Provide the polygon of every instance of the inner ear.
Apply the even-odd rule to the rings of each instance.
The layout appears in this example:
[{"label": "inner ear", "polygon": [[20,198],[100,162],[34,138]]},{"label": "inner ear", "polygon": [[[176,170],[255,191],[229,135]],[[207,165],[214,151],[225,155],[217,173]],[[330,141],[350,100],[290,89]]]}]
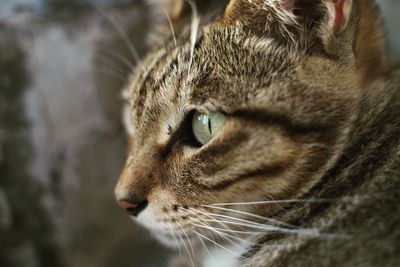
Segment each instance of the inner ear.
[{"label": "inner ear", "polygon": [[328,10],[329,16],[329,22],[330,26],[335,32],[339,32],[346,28],[347,25],[349,21],[352,8],[352,0],[324,0],[324,2]]}]

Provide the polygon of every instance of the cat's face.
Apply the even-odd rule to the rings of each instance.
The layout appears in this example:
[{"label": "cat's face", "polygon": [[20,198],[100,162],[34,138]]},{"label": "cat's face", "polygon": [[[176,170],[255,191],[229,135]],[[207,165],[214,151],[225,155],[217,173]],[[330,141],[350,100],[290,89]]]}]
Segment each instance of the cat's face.
[{"label": "cat's face", "polygon": [[[192,58],[190,33],[178,37],[177,45],[172,40],[149,55],[137,71],[129,86],[129,116],[130,147],[129,155],[115,191],[117,198],[128,211],[135,215],[137,221],[152,231],[159,239],[172,246],[179,243],[178,239],[187,236],[195,240],[200,234],[210,238],[212,234],[207,225],[219,226],[215,221],[220,216],[246,217],[244,212],[267,217],[280,209],[280,205],[271,203],[262,205],[228,205],[223,204],[300,198],[314,185],[334,162],[343,147],[357,108],[358,87],[356,74],[352,64],[342,62],[324,55],[308,53],[297,47],[283,45],[274,38],[252,35],[240,24],[214,23],[200,28]],[[238,225],[233,223],[224,226],[236,230]],[[225,208],[240,210],[239,214]]]}]

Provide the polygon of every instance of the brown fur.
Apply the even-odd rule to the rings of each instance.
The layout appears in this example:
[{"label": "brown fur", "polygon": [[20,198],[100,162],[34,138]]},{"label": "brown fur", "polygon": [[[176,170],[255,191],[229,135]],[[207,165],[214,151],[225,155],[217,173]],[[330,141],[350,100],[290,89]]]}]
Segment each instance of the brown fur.
[{"label": "brown fur", "polygon": [[[229,208],[268,217],[305,228],[317,228],[320,232],[351,235],[353,239],[325,238],[322,233],[312,237],[286,234],[260,235],[255,238],[245,234],[240,236],[254,243],[244,253],[241,266],[374,266],[369,253],[376,253],[378,266],[388,266],[398,260],[392,249],[398,236],[388,238],[389,229],[399,217],[387,218],[387,207],[398,209],[398,194],[394,197],[399,175],[399,117],[400,103],[398,75],[387,70],[384,53],[384,45],[378,12],[372,1],[355,0],[347,27],[338,33],[329,27],[328,12],[320,0],[307,5],[302,1],[284,2],[283,6],[269,6],[260,1],[232,0],[224,13],[218,18],[216,10],[205,14],[198,34],[191,67],[190,13],[183,8],[174,16],[177,43],[169,36],[149,54],[131,81],[129,86],[134,133],[128,159],[116,188],[117,199],[136,203],[147,199],[148,205],[138,218],[139,222],[146,225],[162,241],[172,246],[176,243],[168,231],[173,231],[177,236],[190,239],[194,246],[201,250],[200,233],[209,238],[215,237],[211,231],[200,227],[198,222],[208,218],[200,211],[238,217],[235,213],[223,211],[205,205],[216,203],[231,203],[286,199],[329,200],[318,202],[296,202],[288,204],[267,203],[262,205],[231,205]],[[227,120],[221,131],[206,145],[197,147],[190,143],[190,116],[194,110],[209,112],[217,111],[226,114]],[[374,245],[360,248],[364,242],[375,242],[385,246],[380,250]],[[381,228],[369,236],[368,229],[379,223]],[[354,257],[348,257],[343,247],[354,250]],[[244,228],[237,225],[229,225],[232,231]],[[224,239],[216,236],[217,243],[228,244]],[[257,219],[240,216],[262,224]],[[280,245],[272,250],[270,245]],[[205,252],[198,255],[200,261]],[[355,232],[360,225],[361,233]]]}]

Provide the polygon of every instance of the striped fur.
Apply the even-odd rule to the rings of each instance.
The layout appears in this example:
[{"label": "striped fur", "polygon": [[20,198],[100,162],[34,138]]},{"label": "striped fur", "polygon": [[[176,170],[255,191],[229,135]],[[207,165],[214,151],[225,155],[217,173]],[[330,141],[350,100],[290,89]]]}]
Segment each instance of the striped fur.
[{"label": "striped fur", "polygon": [[[386,66],[379,17],[372,1],[354,0],[345,28],[334,31],[329,0],[316,0],[306,7],[301,0],[282,1],[232,0],[224,12],[199,10],[202,17],[197,33],[193,33],[190,10],[183,7],[173,18],[175,30],[150,52],[130,82],[127,91],[131,110],[129,131],[131,135],[129,156],[115,190],[117,199],[147,200],[149,204],[136,219],[166,245],[180,249],[186,256],[175,263],[179,266],[201,266],[224,251],[232,255],[237,266],[393,266],[399,259],[395,252],[400,233],[395,226],[399,221],[399,198],[400,156],[400,75]],[[194,110],[209,112],[216,111],[225,113],[228,119],[221,131],[206,146],[196,147],[185,141],[190,133],[190,116]],[[216,245],[222,246],[217,254],[212,251]],[[367,37],[365,27],[373,24]],[[234,243],[240,243],[240,249],[235,249]],[[366,9],[369,17],[362,17]]]}]

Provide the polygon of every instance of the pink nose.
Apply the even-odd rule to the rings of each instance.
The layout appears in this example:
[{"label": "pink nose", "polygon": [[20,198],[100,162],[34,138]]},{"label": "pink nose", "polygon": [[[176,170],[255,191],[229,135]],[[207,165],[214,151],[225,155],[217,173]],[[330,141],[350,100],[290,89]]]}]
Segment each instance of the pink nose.
[{"label": "pink nose", "polygon": [[128,199],[120,199],[122,200],[118,200],[117,203],[121,208],[131,215],[136,217],[137,216],[138,216],[140,212],[144,210],[147,206],[148,205],[148,201],[146,200],[138,202],[135,202]]}]

